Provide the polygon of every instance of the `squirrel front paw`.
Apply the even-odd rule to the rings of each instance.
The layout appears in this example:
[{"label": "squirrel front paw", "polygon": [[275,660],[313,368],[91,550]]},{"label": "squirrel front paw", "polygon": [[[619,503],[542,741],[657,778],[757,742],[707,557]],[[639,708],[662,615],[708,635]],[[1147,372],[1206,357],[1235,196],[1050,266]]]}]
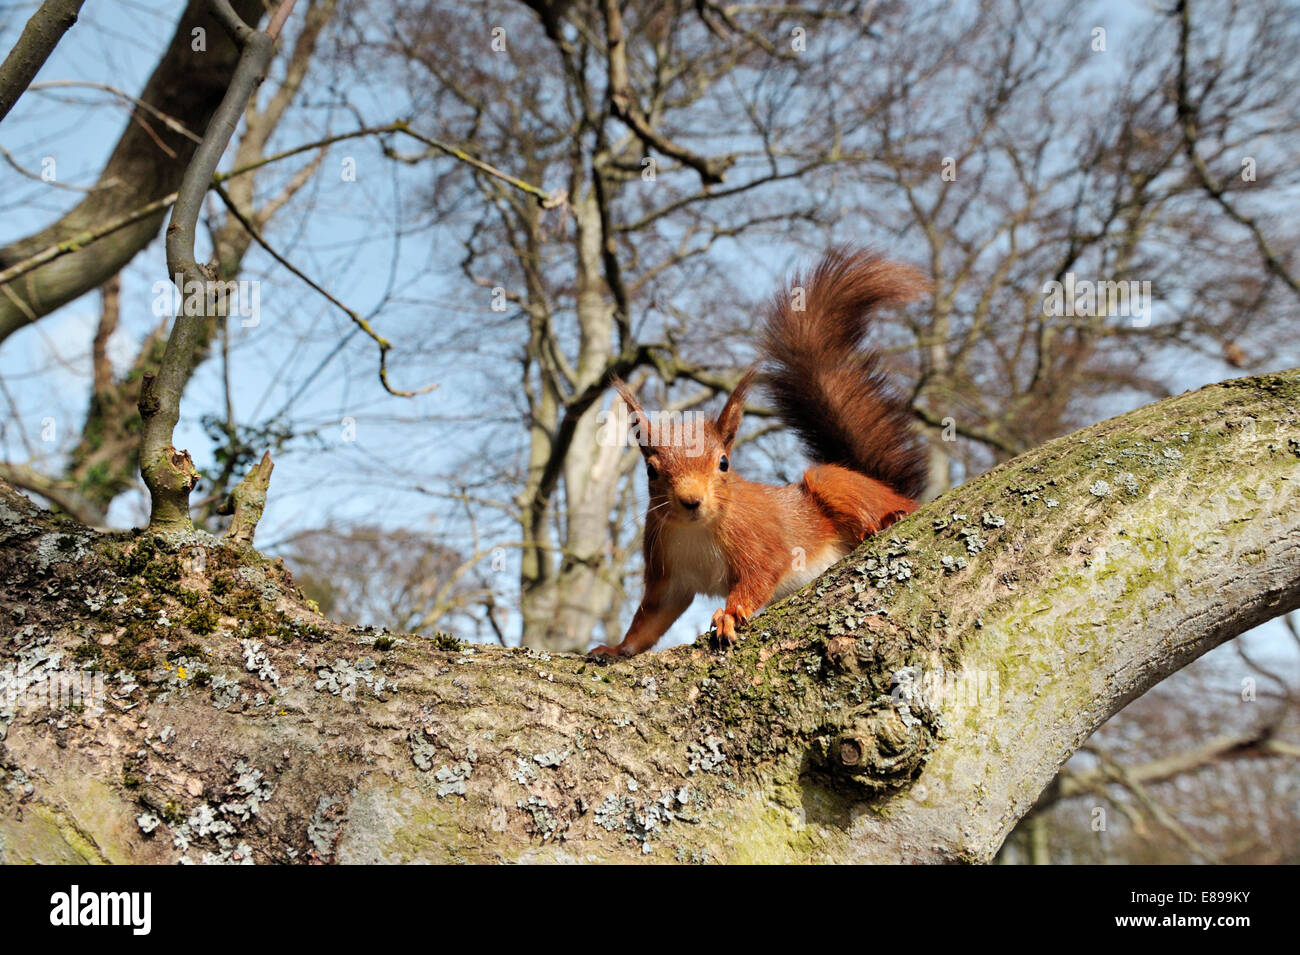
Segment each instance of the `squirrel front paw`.
[{"label": "squirrel front paw", "polygon": [[715,611],[712,617],[712,623],[718,645],[724,649],[731,646],[737,640],[736,629],[736,623],[741,622],[736,615],[729,613],[725,608]]},{"label": "squirrel front paw", "polygon": [[616,646],[598,645],[587,652],[587,659],[600,665],[606,665],[613,661],[629,655],[621,650],[622,644]]}]

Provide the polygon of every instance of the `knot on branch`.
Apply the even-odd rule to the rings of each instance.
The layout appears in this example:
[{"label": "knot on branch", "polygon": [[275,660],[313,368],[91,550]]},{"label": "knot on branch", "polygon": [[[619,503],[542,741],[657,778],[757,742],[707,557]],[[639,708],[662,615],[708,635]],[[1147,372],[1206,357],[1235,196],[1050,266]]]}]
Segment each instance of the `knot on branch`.
[{"label": "knot on branch", "polygon": [[837,734],[826,737],[822,754],[825,767],[833,777],[852,782],[874,792],[882,792],[902,787],[919,773],[933,746],[934,734],[927,722],[900,708],[887,704],[870,712],[859,715]]},{"label": "knot on branch", "polygon": [[175,473],[178,486],[188,493],[194,489],[200,479],[200,475],[194,466],[188,450],[171,448],[168,453],[171,467]]},{"label": "knot on branch", "polygon": [[931,668],[930,655],[916,647],[910,634],[877,617],[852,622],[863,631],[863,636],[845,635],[833,636],[823,644],[825,686],[833,699],[856,698],[864,702],[846,714],[835,714],[822,725],[812,755],[830,778],[878,793],[903,787],[918,775],[936,742],[944,733],[943,717],[931,693],[933,686],[926,674]]}]

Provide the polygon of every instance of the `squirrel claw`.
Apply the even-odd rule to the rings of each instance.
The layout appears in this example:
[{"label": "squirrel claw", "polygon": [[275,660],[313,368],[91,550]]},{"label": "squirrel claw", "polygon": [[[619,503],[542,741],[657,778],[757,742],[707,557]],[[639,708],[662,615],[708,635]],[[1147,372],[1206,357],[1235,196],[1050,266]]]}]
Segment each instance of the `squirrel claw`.
[{"label": "squirrel claw", "polygon": [[737,640],[736,627],[737,618],[723,609],[719,609],[713,614],[712,623],[719,646],[723,649],[729,648]]},{"label": "squirrel claw", "polygon": [[600,645],[589,650],[586,656],[588,660],[601,666],[605,666],[621,656],[621,655],[616,647]]}]

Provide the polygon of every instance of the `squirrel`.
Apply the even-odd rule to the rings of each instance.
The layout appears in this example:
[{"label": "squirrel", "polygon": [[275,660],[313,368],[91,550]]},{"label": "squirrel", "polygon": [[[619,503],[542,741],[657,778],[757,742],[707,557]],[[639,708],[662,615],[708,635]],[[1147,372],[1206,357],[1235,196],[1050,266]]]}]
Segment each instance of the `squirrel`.
[{"label": "squirrel", "polygon": [[730,457],[758,365],[747,370],[714,421],[703,423],[703,440],[689,444],[658,431],[626,383],[615,378],[613,385],[628,409],[649,479],[650,499],[644,526],[644,595],[623,640],[615,646],[597,646],[588,655],[598,662],[638,654],[652,647],[700,593],[727,598],[711,619],[718,643],[726,648],[736,641],[736,629],[766,605],[800,589],[849,553],[857,544],[915,510],[927,479],[927,456],[921,436],[912,428],[909,406],[889,389],[876,352],[862,349],[862,340],[877,307],[908,302],[930,288],[921,272],[862,249],[832,249],[808,275],[796,275],[793,290],[780,290],[774,297],[761,332],[760,355],[768,363],[767,389],[779,417],[799,436],[813,464],[797,484],[774,486],[744,480],[732,469]]}]

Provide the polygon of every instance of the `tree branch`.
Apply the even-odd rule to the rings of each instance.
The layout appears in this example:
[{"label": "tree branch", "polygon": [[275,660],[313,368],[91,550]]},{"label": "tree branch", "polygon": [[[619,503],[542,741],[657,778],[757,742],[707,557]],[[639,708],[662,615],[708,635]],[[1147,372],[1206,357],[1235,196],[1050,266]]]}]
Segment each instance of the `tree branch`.
[{"label": "tree branch", "polygon": [[[0,673],[63,655],[131,679],[112,688],[102,712],[21,706],[0,712],[8,761],[29,773],[32,794],[0,788],[0,853],[4,861],[107,860],[405,861],[604,860],[920,862],[987,861],[1081,742],[1129,701],[1214,646],[1300,605],[1300,370],[1215,385],[1166,400],[1039,447],[952,491],[865,544],[809,587],[755,617],[736,648],[721,657],[703,642],[597,669],[582,658],[347,629],[314,615],[274,563],[249,563],[248,551],[192,540],[86,533],[43,514],[0,484],[0,579],[8,580],[15,615],[41,626],[0,646]],[[274,796],[246,815],[222,810],[241,779],[259,778]],[[141,604],[174,622],[159,630],[131,613]],[[196,648],[170,664],[159,641]],[[200,822],[214,813],[231,824],[217,833]],[[57,806],[63,826],[43,822]]]},{"label": "tree branch", "polygon": [[247,475],[234,489],[226,506],[218,509],[218,513],[231,515],[232,519],[225,535],[226,539],[239,544],[252,545],[257,525],[265,508],[270,477],[274,466],[268,450],[259,462],[251,468]]},{"label": "tree branch", "polygon": [[392,347],[392,343],[378,334],[367,319],[345,304],[323,287],[311,279],[269,244],[260,231],[238,208],[221,185],[217,184],[212,187],[236,220],[260,246],[280,264],[350,318],[356,326],[375,342],[379,350],[379,380],[386,392],[399,397],[411,397],[430,392],[438,386],[434,384],[410,391],[393,388],[388,378],[387,365],[387,356]]},{"label": "tree branch", "polygon": [[609,88],[608,94],[611,113],[628,126],[647,145],[695,170],[706,187],[723,183],[727,170],[734,164],[735,156],[707,157],[699,155],[659,134],[636,102],[629,75],[620,0],[603,0],[602,10],[605,21]]},{"label": "tree branch", "polygon": [[[164,212],[172,206],[178,194],[173,192],[33,252],[0,271],[0,288],[54,260],[79,251],[91,244]],[[306,152],[325,148],[338,142],[384,133],[403,133],[425,144],[438,143],[431,138],[411,131],[403,120],[381,126],[365,128],[298,145],[238,166],[226,172],[214,174],[212,182],[214,187],[278,161]],[[429,146],[432,152],[448,155],[463,161],[489,176],[499,179],[534,197],[542,208],[558,208],[568,200],[563,192],[549,193],[518,178],[508,175],[454,147],[439,143],[437,147]],[[388,150],[389,157],[406,162],[416,162],[420,157],[407,157]],[[41,316],[32,311],[26,321],[33,321]],[[0,327],[0,341],[8,333]],[[6,260],[0,252],[0,265]],[[53,308],[40,312],[45,314]]]},{"label": "tree branch", "polygon": [[1178,70],[1176,86],[1176,107],[1186,155],[1199,183],[1231,219],[1248,229],[1269,272],[1278,278],[1296,295],[1300,297],[1300,284],[1267,241],[1255,219],[1242,213],[1227,197],[1225,187],[1217,182],[1200,154],[1198,147],[1198,109],[1191,99],[1188,63],[1191,32],[1190,0],[1178,0],[1175,10],[1179,18],[1178,59]]},{"label": "tree branch", "polygon": [[76,520],[88,526],[98,527],[103,524],[105,516],[101,509],[82,495],[71,481],[56,479],[40,472],[28,465],[0,461],[0,480],[7,481],[17,487],[39,495],[54,504]]},{"label": "tree branch", "polygon": [[155,530],[191,530],[187,498],[199,479],[188,452],[174,448],[171,437],[179,416],[180,395],[189,376],[193,354],[207,318],[217,313],[217,297],[222,291],[214,286],[212,275],[194,260],[195,230],[203,201],[224,152],[247,105],[265,75],[274,52],[274,37],[246,26],[227,0],[213,0],[213,10],[243,48],[232,81],[183,177],[166,234],[167,267],[183,302],[198,290],[203,295],[204,315],[189,315],[184,305],[179,309],[156,376],[145,375],[139,405],[143,423],[140,452],[141,473],[151,497],[150,527]]},{"label": "tree branch", "polygon": [[1265,726],[1250,732],[1220,736],[1185,750],[1135,765],[1119,767],[1109,764],[1085,771],[1063,770],[1043,793],[1035,804],[1033,812],[1038,813],[1060,801],[1089,793],[1102,793],[1109,785],[1117,783],[1126,787],[1135,784],[1144,786],[1171,780],[1188,773],[1231,759],[1278,756],[1294,756],[1295,747],[1273,739],[1274,726]]},{"label": "tree branch", "polygon": [[4,118],[29,85],[63,36],[75,23],[84,0],[45,0],[28,21],[17,42],[0,65],[0,121]]},{"label": "tree branch", "polygon": [[[96,189],[54,223],[36,233],[0,248],[0,275],[7,274],[13,266],[40,254],[39,268],[22,270],[23,282],[7,278],[0,281],[0,340],[108,280],[154,239],[163,220],[169,194],[175,192],[195,147],[187,131],[204,129],[228,87],[238,53],[210,14],[210,0],[190,0],[168,45],[140,95],[137,104],[98,179],[99,184],[115,183],[115,188]],[[234,0],[234,9],[243,17],[258,18],[264,10],[262,0]],[[168,116],[171,121],[155,131],[150,122],[152,115]],[[193,49],[196,34],[206,38],[203,50]],[[45,253],[51,248],[63,248],[55,255]],[[116,223],[113,228],[100,232],[106,223]],[[88,232],[102,241],[87,241]]]}]

